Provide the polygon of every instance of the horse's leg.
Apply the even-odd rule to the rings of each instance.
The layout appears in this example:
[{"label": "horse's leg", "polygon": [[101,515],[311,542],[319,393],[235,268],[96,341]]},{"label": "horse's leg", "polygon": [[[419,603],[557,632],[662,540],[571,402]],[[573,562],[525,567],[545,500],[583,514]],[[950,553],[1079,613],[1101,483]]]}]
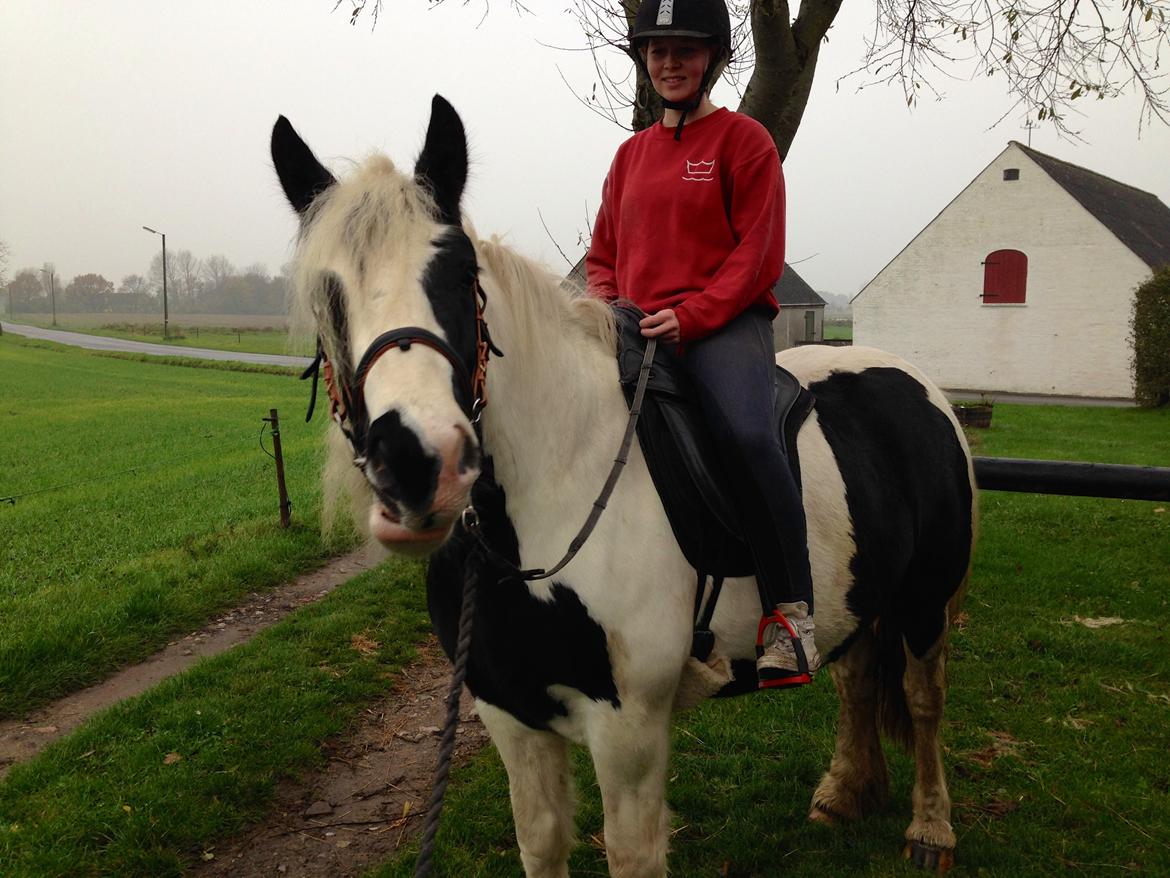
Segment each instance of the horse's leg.
[{"label": "horse's leg", "polygon": [[515,827],[522,861],[527,878],[567,878],[569,855],[574,843],[574,803],[567,741],[556,733],[533,730],[503,711],[478,701],[479,713],[503,761],[509,777],[509,788]]},{"label": "horse's leg", "polygon": [[589,743],[602,796],[604,811],[604,837],[610,874],[614,878],[661,878],[666,872],[669,813],[665,803],[666,770],[669,751],[669,709],[647,711],[627,704],[621,710],[591,724]]},{"label": "horse's leg", "polygon": [[830,666],[831,675],[838,692],[840,702],[836,744],[830,767],[815,791],[809,816],[811,820],[832,824],[839,818],[852,819],[860,817],[871,808],[885,802],[888,797],[888,775],[877,726],[878,690],[874,636],[871,630],[866,630],[843,656]]},{"label": "horse's leg", "polygon": [[945,643],[947,632],[945,626],[938,640],[921,658],[915,657],[909,648],[905,648],[906,666],[903,678],[907,704],[913,726],[913,746],[916,774],[912,797],[913,819],[905,834],[907,841],[905,855],[920,867],[945,872],[953,865],[955,837],[950,821],[951,803],[943,771],[939,741],[939,732],[945,697]]}]

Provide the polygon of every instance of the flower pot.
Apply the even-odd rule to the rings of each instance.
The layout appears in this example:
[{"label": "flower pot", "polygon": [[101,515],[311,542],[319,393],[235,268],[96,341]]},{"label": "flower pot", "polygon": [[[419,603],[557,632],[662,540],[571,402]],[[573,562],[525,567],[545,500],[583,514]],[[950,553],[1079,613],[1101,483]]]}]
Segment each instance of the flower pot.
[{"label": "flower pot", "polygon": [[990,428],[993,410],[993,403],[982,403],[971,405],[953,405],[952,408],[961,426],[981,429]]}]

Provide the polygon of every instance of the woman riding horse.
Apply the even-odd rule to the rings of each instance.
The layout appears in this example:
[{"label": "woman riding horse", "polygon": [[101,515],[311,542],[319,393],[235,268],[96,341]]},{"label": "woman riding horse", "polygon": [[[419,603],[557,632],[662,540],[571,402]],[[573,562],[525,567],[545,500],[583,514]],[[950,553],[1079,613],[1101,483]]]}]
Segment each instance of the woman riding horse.
[{"label": "woman riding horse", "polygon": [[642,335],[679,346],[682,363],[691,376],[704,414],[719,440],[742,506],[741,529],[752,554],[764,612],[756,654],[760,688],[799,686],[809,682],[820,661],[814,639],[813,596],[804,512],[799,491],[776,427],[772,320],[779,309],[771,291],[784,267],[785,197],[780,158],[768,131],[752,118],[714,106],[708,93],[732,54],[730,20],[724,0],[643,0],[630,31],[630,51],[666,107],[662,121],[634,135],[619,148],[607,177],[586,263],[590,293],[608,300],[627,299],[649,314],[641,320]]}]

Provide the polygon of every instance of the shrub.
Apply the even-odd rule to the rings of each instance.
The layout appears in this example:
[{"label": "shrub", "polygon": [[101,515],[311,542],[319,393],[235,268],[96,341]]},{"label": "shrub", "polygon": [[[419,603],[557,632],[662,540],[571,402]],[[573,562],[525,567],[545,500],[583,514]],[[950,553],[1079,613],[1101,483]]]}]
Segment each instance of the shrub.
[{"label": "shrub", "polygon": [[1163,267],[1136,289],[1131,323],[1132,363],[1136,400],[1141,406],[1151,408],[1170,404],[1170,264]]}]

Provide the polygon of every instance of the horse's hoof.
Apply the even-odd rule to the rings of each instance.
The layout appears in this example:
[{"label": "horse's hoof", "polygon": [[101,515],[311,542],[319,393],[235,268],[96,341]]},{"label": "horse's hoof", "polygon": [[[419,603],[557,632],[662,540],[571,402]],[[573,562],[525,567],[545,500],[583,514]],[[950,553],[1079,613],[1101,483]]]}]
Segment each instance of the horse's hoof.
[{"label": "horse's hoof", "polygon": [[834,827],[838,825],[839,819],[833,814],[814,805],[811,809],[808,815],[809,822],[818,823],[827,826]]},{"label": "horse's hoof", "polygon": [[932,871],[942,874],[947,872],[954,866],[954,850],[950,848],[945,848],[919,841],[912,841],[907,843],[903,853],[904,858],[911,860],[914,865],[920,869]]}]

